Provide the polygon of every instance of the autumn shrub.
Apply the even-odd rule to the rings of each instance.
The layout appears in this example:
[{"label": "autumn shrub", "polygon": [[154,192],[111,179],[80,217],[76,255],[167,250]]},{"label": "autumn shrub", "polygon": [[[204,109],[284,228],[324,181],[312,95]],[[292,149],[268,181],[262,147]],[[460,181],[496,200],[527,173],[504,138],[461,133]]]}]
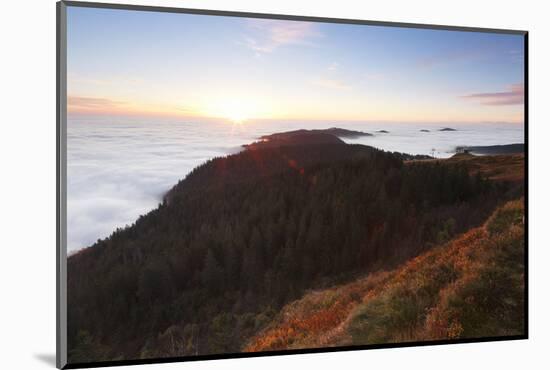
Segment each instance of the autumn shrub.
[{"label": "autumn shrub", "polygon": [[[522,218],[522,203],[509,203],[493,215],[487,224],[487,229],[492,230],[499,229],[499,234],[486,239],[482,249],[479,254],[480,263],[472,265],[461,279],[447,288],[437,305],[433,310],[427,326],[431,337],[471,337],[518,335],[524,333],[524,230],[517,224]],[[460,334],[454,333],[449,329],[445,331],[441,327],[451,328],[452,323],[459,323],[461,328]]]},{"label": "autumn shrub", "polygon": [[486,337],[523,334],[524,330],[524,256],[523,198],[506,204],[494,211],[483,226],[471,229],[465,233],[414,258],[393,271],[371,273],[366,277],[347,284],[320,291],[311,292],[301,299],[288,304],[268,327],[250,340],[244,350],[253,351],[358,344],[394,343],[399,342]]},{"label": "autumn shrub", "polygon": [[524,201],[522,197],[521,199],[508,203],[497,210],[491,217],[488,221],[487,226],[487,230],[492,234],[496,234],[505,231],[512,224],[519,224],[523,222],[524,213],[523,212],[523,203]]},{"label": "autumn shrub", "polygon": [[383,292],[358,307],[354,312],[348,328],[354,344],[384,343],[409,340],[465,338],[510,335],[523,333],[524,301],[523,226],[523,203],[521,199],[507,204],[495,211],[483,228],[473,230],[443,247],[430,252],[407,263],[390,281]]}]

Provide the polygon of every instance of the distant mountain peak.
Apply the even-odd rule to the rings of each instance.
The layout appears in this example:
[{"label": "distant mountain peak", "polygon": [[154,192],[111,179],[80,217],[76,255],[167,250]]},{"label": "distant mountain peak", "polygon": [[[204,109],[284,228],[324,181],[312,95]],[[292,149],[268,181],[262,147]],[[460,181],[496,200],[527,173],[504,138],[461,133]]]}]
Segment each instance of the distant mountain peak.
[{"label": "distant mountain peak", "polygon": [[363,136],[372,136],[372,134],[360,131],[349,130],[340,128],[333,127],[328,129],[317,129],[309,130],[303,129],[261,136],[258,141],[248,145],[244,145],[245,148],[252,150],[285,146],[304,145],[337,144],[346,144],[341,138],[357,138]]}]

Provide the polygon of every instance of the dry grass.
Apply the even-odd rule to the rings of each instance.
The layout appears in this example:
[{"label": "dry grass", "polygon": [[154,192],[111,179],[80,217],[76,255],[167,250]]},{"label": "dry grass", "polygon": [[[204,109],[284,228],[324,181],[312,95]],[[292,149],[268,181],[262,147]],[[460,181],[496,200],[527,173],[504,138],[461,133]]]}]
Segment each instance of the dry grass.
[{"label": "dry grass", "polygon": [[524,167],[525,159],[523,154],[495,155],[476,156],[469,154],[458,154],[448,159],[422,160],[407,161],[407,163],[427,161],[432,162],[439,162],[445,164],[453,164],[460,163],[465,164],[472,175],[480,172],[483,176],[495,181],[518,182],[522,182],[525,174]]},{"label": "dry grass", "polygon": [[376,272],[353,282],[326,290],[309,293],[299,300],[287,305],[272,323],[249,342],[244,351],[259,351],[357,344],[390,343],[409,341],[521,334],[523,330],[523,208],[524,200],[520,199],[509,203],[497,210],[482,227],[473,229],[446,244],[431,250],[409,261],[401,267],[389,272]]},{"label": "dry grass", "polygon": [[362,301],[363,297],[378,286],[382,285],[389,276],[389,272],[379,272],[348,284],[320,291],[311,292],[304,297],[285,306],[274,322],[260,333],[245,347],[244,351],[254,351],[275,350],[289,348],[329,346],[343,335],[343,324],[353,309]]}]

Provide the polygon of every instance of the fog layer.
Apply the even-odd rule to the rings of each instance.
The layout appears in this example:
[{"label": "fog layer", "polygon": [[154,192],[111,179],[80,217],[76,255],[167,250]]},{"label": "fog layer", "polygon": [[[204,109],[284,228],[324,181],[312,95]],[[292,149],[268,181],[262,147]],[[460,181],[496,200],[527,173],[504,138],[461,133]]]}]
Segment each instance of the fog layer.
[{"label": "fog layer", "polygon": [[[455,125],[456,131],[438,131],[450,125],[418,124],[339,122],[257,121],[238,125],[225,122],[203,121],[199,122],[111,117],[70,117],[68,124],[67,152],[68,160],[67,180],[68,252],[92,245],[97,239],[107,237],[117,228],[132,224],[140,214],[144,214],[157,206],[165,192],[197,165],[213,157],[226,155],[239,150],[241,145],[249,143],[262,135],[302,128],[318,128],[339,127],[370,132],[375,136],[344,141],[375,146],[381,149],[416,154],[434,154],[439,157],[447,157],[453,154],[455,146],[470,145],[488,145],[523,143],[523,129],[522,125],[496,124]],[[384,129],[389,133],[376,133]]]}]

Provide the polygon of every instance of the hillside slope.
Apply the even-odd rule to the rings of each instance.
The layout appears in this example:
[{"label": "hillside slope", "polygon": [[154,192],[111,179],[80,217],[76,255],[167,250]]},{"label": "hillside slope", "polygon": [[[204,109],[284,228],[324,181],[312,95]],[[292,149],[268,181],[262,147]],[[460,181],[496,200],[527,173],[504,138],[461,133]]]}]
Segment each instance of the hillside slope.
[{"label": "hillside slope", "polygon": [[237,352],[288,303],[302,296],[309,290],[328,286],[380,268],[389,268],[482,223],[498,205],[509,198],[507,186],[471,172],[461,163],[444,164],[430,160],[403,164],[410,156],[385,152],[361,145],[310,144],[248,150],[226,157],[213,159],[198,167],[169,191],[160,205],[127,228],[117,230],[110,236],[68,258],[68,342],[70,363],[123,359],[166,357]]},{"label": "hillside slope", "polygon": [[301,299],[286,306],[272,323],[245,346],[244,351],[261,351],[362,344],[393,343],[411,341],[514,335],[521,335],[524,331],[524,200],[520,199],[508,203],[496,210],[484,225],[473,229],[452,240],[413,259],[395,270],[372,273],[366,277],[344,285],[310,293]]}]

